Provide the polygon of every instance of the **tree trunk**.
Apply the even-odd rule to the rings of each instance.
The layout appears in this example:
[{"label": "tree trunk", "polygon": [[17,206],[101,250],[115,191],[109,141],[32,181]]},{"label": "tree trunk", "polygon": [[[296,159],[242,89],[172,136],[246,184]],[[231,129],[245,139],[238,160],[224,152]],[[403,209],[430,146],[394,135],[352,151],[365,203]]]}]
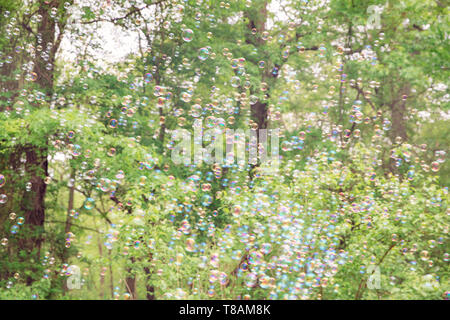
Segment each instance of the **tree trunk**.
[{"label": "tree trunk", "polygon": [[[410,87],[406,84],[399,92],[397,99],[391,104],[391,119],[392,123],[391,136],[392,141],[395,141],[396,137],[401,137],[402,141],[406,141],[407,137],[406,117],[407,113],[407,109],[406,105],[408,96],[410,93]],[[406,98],[403,98],[404,95]]]},{"label": "tree trunk", "polygon": [[[406,141],[408,137],[407,134],[407,118],[406,120],[407,112],[407,108],[406,104],[407,102],[407,98],[410,93],[410,86],[407,84],[402,87],[399,91],[397,99],[392,102],[390,106],[392,127],[391,128],[391,140],[393,144],[399,136],[402,142]],[[395,159],[389,157],[389,168],[392,173],[398,173]]]},{"label": "tree trunk", "polygon": [[[20,206],[24,213],[26,227],[29,229],[29,238],[22,241],[19,248],[33,254],[36,259],[35,263],[39,263],[41,246],[43,241],[43,237],[45,216],[45,203],[46,185],[44,180],[48,173],[48,138],[43,136],[41,145],[29,145],[25,147],[26,158],[25,171],[31,185],[31,190],[26,192],[21,202]],[[55,43],[55,36],[56,30],[55,19],[50,17],[50,12],[53,7],[59,7],[59,1],[56,0],[47,5],[41,3],[37,13],[42,17],[37,26],[37,34],[35,47],[40,48],[48,54],[48,59],[38,51],[35,56],[33,72],[37,75],[36,83],[39,87],[46,95],[46,101],[50,100],[52,96],[54,79],[53,70],[56,52],[62,37],[63,28],[61,26],[60,35]],[[27,279],[27,285],[32,283],[33,279],[30,275]]]},{"label": "tree trunk", "polygon": [[[249,20],[247,27],[247,32],[246,43],[255,45],[257,47],[261,47],[265,46],[265,42],[260,35],[266,30],[267,12],[267,3],[266,1],[262,3],[260,8],[256,9],[258,13],[254,14],[249,13],[251,12],[246,12],[245,15]],[[258,129],[266,129],[268,121],[268,108],[267,103],[259,101],[251,106],[251,116],[258,126]],[[271,72],[264,71],[262,77],[263,83],[270,73]],[[256,31],[259,36],[253,35],[253,29],[256,29]],[[267,61],[267,65],[270,65],[270,61]]]},{"label": "tree trunk", "polygon": [[[47,148],[41,148],[34,146],[27,146],[25,149],[26,159],[25,168],[26,176],[31,184],[31,190],[25,192],[21,202],[21,211],[24,212],[25,223],[24,227],[28,234],[28,238],[20,240],[19,248],[25,251],[37,260],[34,261],[38,263],[40,259],[40,252],[43,239],[45,215],[45,203],[44,203],[47,184],[46,186],[44,179],[48,174]],[[32,277],[28,275],[27,284],[30,285],[33,281]]]},{"label": "tree trunk", "polygon": [[[130,267],[128,268],[127,269],[128,275],[125,280],[126,287],[127,291],[130,295],[130,299],[133,300],[137,300],[136,280],[136,276],[132,273],[132,268]],[[131,257],[130,261],[134,264],[135,262],[135,258],[133,257]]]},{"label": "tree trunk", "polygon": [[127,277],[125,281],[126,281],[126,285],[127,291],[130,295],[130,299],[133,300],[137,300],[136,283],[136,278],[133,276],[129,276],[131,277]]},{"label": "tree trunk", "polygon": [[258,101],[258,102],[252,105],[251,106],[251,115],[253,119],[257,124],[258,125],[258,129],[265,129],[267,128],[268,120],[268,112],[267,103],[265,103]]},{"label": "tree trunk", "polygon": [[[146,292],[147,290],[146,296],[147,300],[155,300],[154,287],[148,283],[151,277],[151,272],[149,267],[144,267],[144,271],[146,275],[146,282],[147,280],[146,287]],[[151,261],[151,258],[150,259]]]}]

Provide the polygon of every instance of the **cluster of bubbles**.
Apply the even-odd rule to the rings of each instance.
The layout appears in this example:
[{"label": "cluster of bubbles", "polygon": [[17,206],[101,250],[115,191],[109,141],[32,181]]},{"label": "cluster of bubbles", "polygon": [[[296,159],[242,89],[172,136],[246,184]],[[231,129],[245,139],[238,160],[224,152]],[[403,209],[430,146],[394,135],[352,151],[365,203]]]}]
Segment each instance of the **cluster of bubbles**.
[{"label": "cluster of bubbles", "polygon": [[[378,258],[369,252],[367,243],[362,243],[355,258],[343,244],[343,234],[358,228],[371,230],[389,225],[404,225],[411,220],[407,212],[397,208],[403,197],[415,205],[410,185],[418,175],[417,168],[437,173],[445,162],[446,152],[437,149],[431,162],[414,162],[414,153],[427,150],[427,145],[418,147],[407,144],[401,137],[394,138],[392,144],[396,147],[389,156],[396,168],[402,169],[406,163],[406,181],[383,184],[383,178],[377,172],[383,140],[392,130],[392,122],[380,114],[369,113],[371,90],[380,87],[376,81],[364,83],[362,79],[350,79],[340,58],[334,68],[335,76],[333,84],[322,88],[320,72],[311,70],[317,77],[308,85],[296,79],[299,71],[289,67],[289,58],[298,53],[307,63],[311,57],[308,52],[314,51],[319,66],[333,56],[341,57],[349,50],[340,45],[333,49],[323,43],[311,51],[301,41],[291,48],[284,34],[272,36],[269,30],[260,31],[253,27],[250,34],[265,45],[274,42],[282,45],[281,58],[286,67],[272,63],[268,57],[259,56],[259,49],[250,50],[251,59],[233,55],[233,51],[226,47],[221,50],[225,63],[214,63],[216,56],[215,49],[203,43],[194,48],[193,59],[182,56],[179,70],[193,70],[193,77],[176,88],[156,83],[159,69],[145,70],[138,80],[129,82],[125,71],[116,77],[134,94],[112,98],[115,105],[102,116],[103,126],[114,138],[126,131],[123,145],[100,141],[98,147],[108,160],[94,159],[92,168],[82,163],[82,178],[97,193],[84,197],[81,208],[69,210],[69,216],[77,220],[80,211],[89,216],[102,209],[105,195],[115,202],[107,213],[119,224],[111,223],[107,232],[101,232],[102,244],[111,252],[116,248],[125,259],[141,254],[147,258],[161,280],[169,270],[177,270],[177,277],[187,280],[187,284],[165,293],[165,297],[179,299],[199,295],[202,290],[209,298],[216,298],[231,285],[240,284],[236,298],[250,299],[256,296],[259,288],[271,299],[307,299],[321,296],[318,289],[327,288],[340,291],[334,278],[340,269],[356,260],[364,262],[356,272],[367,275],[367,264],[376,265]],[[258,123],[249,119],[252,106],[267,101],[275,78],[283,78],[287,85],[279,90],[279,96],[272,96],[269,115],[274,124],[285,121],[280,110],[292,97],[292,87],[299,92],[304,85],[309,94],[325,94],[329,99],[321,104],[322,114],[310,113],[303,124],[316,122],[317,126],[307,125],[289,136],[284,136],[281,145],[284,172],[280,176],[264,178],[254,166],[215,163],[208,167],[198,168],[190,164],[179,169],[181,178],[176,178],[167,165],[141,147],[141,137],[132,133],[140,127],[136,115],[148,112],[151,103],[157,112],[149,123],[155,141],[166,131],[183,135],[182,131],[167,129],[166,126],[189,127],[192,119],[205,121],[194,123],[193,128],[216,129],[219,133],[244,121],[253,129],[258,129]],[[350,153],[361,155],[362,160],[352,156],[352,161],[371,170],[356,173],[366,185],[375,186],[384,199],[394,204],[392,208],[380,207],[371,191],[360,196],[342,190],[350,182],[351,170],[338,161],[339,151],[352,141],[362,140],[360,127],[373,125],[375,142],[379,143],[376,151],[350,149]],[[401,254],[407,256],[412,271],[417,270],[417,264],[422,262],[431,267],[435,258],[432,251],[445,245],[444,237],[429,240],[424,247],[407,243],[401,233],[388,234],[388,244],[398,246]],[[341,98],[351,108],[344,121],[350,126],[330,124],[321,137],[330,146],[327,152],[300,153],[315,137],[312,129],[322,128],[336,111],[336,95],[345,96],[347,85],[361,91],[355,99]],[[70,159],[81,162],[82,155],[88,160],[92,151],[82,149],[82,130],[73,129],[64,131],[53,144],[57,150],[67,149]],[[201,33],[184,26],[178,29],[182,42],[177,50],[202,42]],[[377,65],[377,56],[373,47],[367,44],[361,51],[352,55],[352,59]],[[24,100],[14,104],[15,111],[21,114],[26,108],[27,95],[31,95],[27,102],[45,101],[45,95],[39,92],[30,94],[25,90],[22,94]],[[195,92],[205,78],[204,69],[215,67],[208,94],[200,99]],[[163,52],[153,53],[152,61],[162,60],[168,76],[172,75],[171,62],[180,55],[178,51],[172,57]],[[445,195],[436,191],[427,201],[427,210],[444,208]],[[134,161],[129,164],[138,171],[128,174],[130,168],[115,167],[126,147]],[[11,212],[11,236],[17,234],[26,220]],[[199,11],[195,16],[196,28],[202,19],[213,28],[218,19],[212,14],[203,16]],[[170,240],[148,238],[155,225],[164,229]],[[131,294],[116,286],[112,292],[115,299],[132,299]],[[436,288],[436,278],[428,274],[422,278],[424,288]],[[76,240],[75,234],[70,231],[64,234],[65,247],[69,249]],[[40,76],[27,66],[25,81],[36,82]],[[45,266],[54,266],[55,260],[48,251],[41,262]],[[136,98],[139,87],[150,88],[149,97]],[[69,276],[74,272],[65,262],[61,267],[59,274]],[[256,82],[247,72],[253,68],[263,76]],[[52,48],[31,48],[46,57]],[[67,120],[52,109],[55,117],[64,127]],[[131,191],[120,201],[115,196],[127,188]],[[175,16],[183,14],[184,5],[176,5]],[[165,30],[172,31],[172,23],[166,20],[162,25]],[[0,191],[6,184],[6,177],[0,173]],[[88,100],[93,105],[99,104],[99,97],[91,96]],[[64,106],[68,99],[60,97],[53,102]],[[0,204],[6,204],[8,196],[0,192]],[[443,253],[438,259],[449,262],[449,253]],[[0,240],[1,246],[8,247],[9,239],[5,237]],[[17,35],[17,30],[8,27],[8,36]],[[245,147],[258,146],[258,139],[254,139]],[[31,192],[33,185],[27,181],[24,191]],[[74,188],[76,179],[70,178],[67,187]],[[52,277],[50,267],[45,271],[44,278]],[[105,277],[107,268],[102,266],[100,276]],[[195,274],[189,274],[191,264],[195,264]],[[7,56],[4,63],[11,64],[13,57]],[[241,173],[246,170],[253,173],[252,178]],[[221,8],[230,8],[230,3],[220,3]],[[25,49],[17,45],[14,52],[19,53]],[[169,150],[174,148],[174,140],[167,145]],[[208,31],[206,37],[209,41],[214,35]],[[206,281],[206,288],[201,288],[200,281]],[[352,217],[358,217],[359,223],[357,227]],[[168,37],[172,40],[176,37],[169,31]],[[401,101],[408,101],[408,95],[403,95]],[[323,28],[319,25],[316,31],[321,34]],[[52,9],[51,16],[55,17],[58,13]],[[20,276],[17,272],[13,277],[19,281]],[[9,281],[6,288],[11,288],[13,282]],[[251,1],[247,1],[246,7],[251,7]]]}]

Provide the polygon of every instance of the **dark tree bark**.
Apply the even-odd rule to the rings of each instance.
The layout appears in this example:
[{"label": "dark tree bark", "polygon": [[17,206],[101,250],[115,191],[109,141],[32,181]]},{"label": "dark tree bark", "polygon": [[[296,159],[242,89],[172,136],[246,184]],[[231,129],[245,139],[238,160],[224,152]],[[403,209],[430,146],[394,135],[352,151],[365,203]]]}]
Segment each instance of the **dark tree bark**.
[{"label": "dark tree bark", "polygon": [[[392,127],[391,128],[391,140],[394,144],[397,137],[400,137],[402,142],[404,142],[408,139],[407,132],[407,118],[406,120],[407,112],[407,98],[410,93],[410,86],[407,84],[400,89],[398,93],[398,97],[392,102],[390,106]],[[390,157],[389,162],[389,169],[392,173],[397,174],[398,172],[396,165],[396,160]]]},{"label": "dark tree bark", "polygon": [[[245,13],[246,18],[248,18],[246,43],[254,45],[258,47],[262,47],[265,45],[265,41],[262,39],[261,34],[266,30],[267,10],[267,2],[262,3],[260,8],[256,9],[257,12],[252,13],[248,12]],[[266,129],[268,122],[268,104],[263,102],[259,101],[251,106],[251,115],[253,119],[258,126],[258,129]],[[268,73],[264,72],[262,76],[262,82],[268,77]],[[251,31],[256,28],[257,35],[253,35]]]},{"label": "dark tree bark", "polygon": [[146,289],[147,292],[146,295],[147,300],[155,300],[156,298],[155,299],[154,287],[149,284],[148,282],[150,279],[152,274],[149,267],[144,267],[144,271],[146,275],[147,280]]},{"label": "dark tree bark", "polygon": [[268,108],[267,103],[265,103],[258,101],[258,102],[252,105],[251,106],[251,115],[253,119],[257,124],[258,125],[258,129],[265,129],[267,128],[268,120]]},{"label": "dark tree bark", "polygon": [[396,137],[401,137],[402,141],[406,141],[407,137],[406,117],[407,115],[407,98],[410,93],[410,89],[408,85],[405,85],[399,92],[397,99],[391,104],[391,122],[392,120],[391,137],[394,142]]},{"label": "dark tree bark", "polygon": [[[21,202],[21,210],[24,214],[25,222],[25,228],[27,231],[27,238],[21,239],[19,249],[24,250],[34,258],[37,264],[40,258],[40,252],[43,240],[45,213],[45,195],[47,186],[43,178],[48,175],[47,147],[27,146],[25,150],[26,157],[25,170],[31,184],[31,190],[25,192]],[[34,279],[29,275],[27,279],[27,284],[30,285]]]},{"label": "dark tree bark", "polygon": [[[43,240],[45,216],[45,205],[46,183],[43,181],[48,174],[48,137],[42,137],[42,142],[40,146],[32,145],[28,145],[25,150],[26,156],[25,171],[28,178],[32,185],[31,190],[25,194],[21,202],[20,206],[24,213],[26,227],[30,230],[29,237],[23,240],[20,249],[35,253],[36,263],[40,258],[40,252]],[[59,6],[59,1],[56,0],[47,5],[41,3],[38,13],[42,18],[37,26],[37,34],[35,48],[41,48],[48,53],[48,59],[45,59],[46,55],[42,55],[40,51],[36,53],[33,72],[37,75],[36,83],[46,95],[48,101],[51,97],[53,92],[54,77],[53,68],[56,54],[63,31],[59,30],[60,34],[57,40],[55,39],[56,29],[55,19],[50,17],[51,8]],[[27,284],[31,284],[34,281],[30,275],[27,279]]]},{"label": "dark tree bark", "polygon": [[[130,299],[133,300],[137,300],[138,296],[137,298],[136,278],[135,274],[133,272],[131,267],[130,266],[127,270],[128,275],[125,280],[126,287],[127,291],[130,295]],[[130,261],[134,264],[135,262],[135,258],[133,257],[131,257]]]}]

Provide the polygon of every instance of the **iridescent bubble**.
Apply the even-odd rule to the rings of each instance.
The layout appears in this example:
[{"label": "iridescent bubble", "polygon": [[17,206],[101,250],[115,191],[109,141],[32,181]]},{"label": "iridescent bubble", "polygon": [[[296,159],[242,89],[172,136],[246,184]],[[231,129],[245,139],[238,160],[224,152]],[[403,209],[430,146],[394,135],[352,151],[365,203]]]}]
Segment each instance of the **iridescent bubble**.
[{"label": "iridescent bubble", "polygon": [[219,255],[217,253],[213,253],[211,256],[210,263],[210,265],[214,267],[214,268],[218,268],[219,266]]},{"label": "iridescent bubble", "polygon": [[19,226],[15,224],[15,226],[14,224],[11,228],[11,234],[17,234],[19,230]]},{"label": "iridescent bubble", "polygon": [[6,194],[0,194],[0,204],[3,204],[7,202],[8,198]]},{"label": "iridescent bubble", "polygon": [[252,94],[249,98],[249,101],[251,105],[256,104],[258,102],[259,98],[257,96],[253,95]]},{"label": "iridescent bubble", "polygon": [[188,238],[186,241],[186,245],[185,250],[189,252],[194,252],[195,250],[195,240],[192,238]]},{"label": "iridescent bubble", "polygon": [[241,214],[242,209],[241,206],[237,205],[236,204],[233,208],[232,213],[233,217],[239,217]]},{"label": "iridescent bubble", "polygon": [[240,271],[244,271],[244,272],[248,270],[248,264],[244,262],[244,263],[241,264],[239,268]]},{"label": "iridescent bubble", "polygon": [[262,275],[264,276],[260,277],[259,282],[260,287],[264,289],[267,289],[275,286],[275,279],[266,275]]},{"label": "iridescent bubble", "polygon": [[226,273],[224,272],[220,272],[219,277],[219,281],[221,285],[227,285],[228,283],[228,277]]},{"label": "iridescent bubble", "polygon": [[283,141],[281,145],[281,149],[286,152],[289,151],[293,150],[292,149],[292,145],[290,141]]},{"label": "iridescent bubble", "polygon": [[153,249],[155,248],[155,239],[150,239],[148,242],[148,248]]},{"label": "iridescent bubble", "polygon": [[190,29],[184,29],[182,33],[182,37],[185,42],[188,42],[192,41],[194,34],[194,32]]},{"label": "iridescent bubble", "polygon": [[90,210],[94,208],[95,206],[95,201],[94,199],[89,197],[89,198],[86,199],[84,204],[84,208],[88,210]]},{"label": "iridescent bubble", "polygon": [[111,188],[111,181],[109,179],[105,178],[101,178],[98,183],[97,186],[101,191],[106,192],[110,190]]},{"label": "iridescent bubble", "polygon": [[119,170],[116,175],[115,177],[118,179],[123,179],[125,176],[125,174],[123,170]]},{"label": "iridescent bubble", "polygon": [[240,78],[236,76],[235,76],[231,78],[230,82],[231,86],[236,88],[240,86],[241,82]]},{"label": "iridescent bubble", "polygon": [[257,275],[255,273],[251,272],[246,276],[245,281],[246,286],[249,288],[255,287],[257,282]]},{"label": "iridescent bubble", "polygon": [[176,253],[176,259],[175,264],[178,266],[180,266],[182,263],[184,256],[182,253],[178,253],[177,255]]},{"label": "iridescent bubble", "polygon": [[209,281],[211,284],[216,282],[218,280],[218,276],[219,272],[218,270],[211,270],[209,278]]},{"label": "iridescent bubble", "polygon": [[107,155],[111,157],[114,156],[115,156],[116,152],[116,149],[114,148],[110,148],[108,151]]},{"label": "iridescent bubble", "polygon": [[272,249],[272,245],[269,243],[263,243],[261,246],[261,252],[266,255],[270,253]]},{"label": "iridescent bubble", "polygon": [[[164,95],[164,88],[160,86],[155,86],[154,89],[153,93],[155,97],[159,97]],[[161,100],[159,101],[163,101],[165,100]]]},{"label": "iridescent bubble", "polygon": [[429,252],[427,250],[423,250],[422,252],[421,250],[420,257],[422,261],[426,261],[429,260]]},{"label": "iridescent bubble", "polygon": [[208,48],[204,47],[200,49],[199,48],[198,57],[201,61],[204,61],[209,57],[210,53]]},{"label": "iridescent bubble", "polygon": [[0,188],[4,186],[6,184],[6,180],[5,176],[0,174]]},{"label": "iridescent bubble", "polygon": [[299,138],[300,140],[304,140],[306,136],[306,133],[303,131],[302,130],[299,134]]},{"label": "iridescent bubble", "polygon": [[139,185],[141,186],[145,186],[147,181],[147,177],[145,176],[141,176],[139,179]]},{"label": "iridescent bubble", "polygon": [[115,119],[111,119],[109,123],[109,127],[112,128],[116,128],[118,124],[118,121]]},{"label": "iridescent bubble", "polygon": [[71,211],[70,209],[69,216],[73,218],[78,218],[79,214],[76,210],[72,209]]},{"label": "iridescent bubble", "polygon": [[151,82],[153,78],[153,75],[150,73],[146,73],[144,77],[144,81],[147,83]]},{"label": "iridescent bubble", "polygon": [[431,163],[431,170],[434,172],[438,172],[440,168],[440,165],[438,161],[435,161]]},{"label": "iridescent bubble", "polygon": [[213,199],[210,195],[206,194],[204,196],[203,194],[201,201],[202,201],[202,205],[204,206],[208,206],[212,203]]},{"label": "iridescent bubble", "polygon": [[203,110],[202,106],[199,104],[194,104],[191,109],[191,116],[196,118],[201,116],[200,115],[202,114]]},{"label": "iridescent bubble", "polygon": [[319,57],[325,57],[326,51],[327,50],[326,47],[322,46],[320,46],[319,49]]},{"label": "iridescent bubble", "polygon": [[428,243],[430,248],[435,248],[436,244],[436,240],[429,240]]},{"label": "iridescent bubble", "polygon": [[[436,159],[437,157],[436,161],[439,163],[441,163],[445,162],[446,152],[443,150],[437,150],[435,153]],[[425,146],[425,151],[426,149],[426,144]]]},{"label": "iridescent bubble", "polygon": [[187,102],[186,103],[191,101],[192,95],[188,92],[183,92],[181,94],[181,98],[180,98],[183,102]]},{"label": "iridescent bubble", "polygon": [[252,265],[257,265],[261,264],[263,256],[262,256],[261,252],[257,251],[252,251],[249,256],[248,261],[249,264]]}]

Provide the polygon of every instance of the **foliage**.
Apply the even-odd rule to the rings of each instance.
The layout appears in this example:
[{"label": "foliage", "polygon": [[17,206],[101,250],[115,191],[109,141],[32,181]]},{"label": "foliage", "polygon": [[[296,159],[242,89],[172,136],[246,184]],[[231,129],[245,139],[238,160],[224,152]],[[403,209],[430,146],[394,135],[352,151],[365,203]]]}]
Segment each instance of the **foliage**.
[{"label": "foliage", "polygon": [[[449,282],[448,193],[450,167],[446,159],[449,150],[448,49],[448,8],[432,0],[377,1],[321,0],[276,1],[256,0],[217,1],[137,0],[96,1],[0,1],[0,299],[442,299],[448,299]],[[280,129],[280,167],[277,174],[264,174],[262,163],[206,163],[174,164],[171,155],[178,142],[175,136],[201,130]],[[128,42],[118,62],[106,53],[107,40],[111,36]],[[371,27],[371,5],[381,6],[380,27]],[[380,271],[379,286],[371,287],[373,268]],[[68,281],[80,275],[81,288],[68,288]]]}]

